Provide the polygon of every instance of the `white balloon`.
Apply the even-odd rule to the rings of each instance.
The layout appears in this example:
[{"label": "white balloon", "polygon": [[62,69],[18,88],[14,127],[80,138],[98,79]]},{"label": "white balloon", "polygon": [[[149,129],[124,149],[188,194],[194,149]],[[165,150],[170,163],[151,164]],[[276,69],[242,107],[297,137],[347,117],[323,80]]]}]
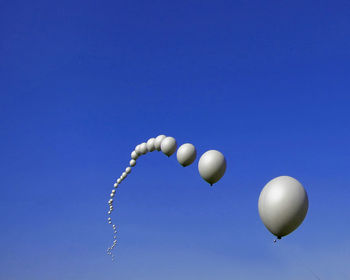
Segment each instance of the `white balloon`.
[{"label": "white balloon", "polygon": [[129,174],[131,173],[131,168],[129,167],[128,166],[125,170],[126,173]]},{"label": "white balloon", "polygon": [[122,175],[123,180],[127,177],[127,173],[125,172],[123,172]]},{"label": "white balloon", "polygon": [[202,155],[198,163],[198,169],[201,177],[211,185],[219,181],[224,174],[226,170],[226,160],[223,154],[220,152],[216,150],[209,150]]},{"label": "white balloon", "polygon": [[147,148],[147,144],[145,142],[141,144],[140,145],[140,150],[143,155],[147,153],[148,152]]},{"label": "white balloon", "polygon": [[160,151],[161,149],[161,142],[167,137],[164,135],[160,135],[155,138],[155,141],[154,145],[156,150]]},{"label": "white balloon", "polygon": [[259,214],[264,224],[269,231],[280,239],[282,237],[287,235],[296,229],[303,222],[308,210],[308,197],[306,191],[298,180],[288,176],[281,176],[273,179],[267,183],[261,192],[258,203]]},{"label": "white balloon", "polygon": [[115,183],[114,186],[114,188],[117,188],[118,187],[118,183]]},{"label": "white balloon", "polygon": [[111,193],[110,196],[113,197],[116,195],[113,193]]},{"label": "white balloon", "polygon": [[147,141],[146,145],[147,143],[147,149],[150,153],[151,152],[155,150],[155,145],[154,147],[155,142],[155,138],[151,138]]},{"label": "white balloon", "polygon": [[112,219],[109,217],[108,220],[109,221]]},{"label": "white balloon", "polygon": [[161,151],[166,155],[169,157],[170,156],[176,151],[177,145],[175,138],[171,137],[165,137],[161,143]]},{"label": "white balloon", "polygon": [[135,150],[131,153],[131,158],[135,160],[139,157],[139,156]]},{"label": "white balloon", "polygon": [[140,150],[140,144],[136,146],[134,150],[135,150],[136,154],[139,156],[142,154]]},{"label": "white balloon", "polygon": [[132,159],[132,161],[131,159],[129,163],[131,167],[134,167],[136,165],[136,161]]},{"label": "white balloon", "polygon": [[113,189],[112,192],[113,193],[115,193],[117,191]]},{"label": "white balloon", "polygon": [[184,143],[186,144],[181,145],[177,151],[177,159],[180,164],[185,167],[193,163],[196,158],[197,152],[196,154],[196,150],[193,144],[188,143]]},{"label": "white balloon", "polygon": [[122,180],[123,179],[119,178],[117,180],[117,184],[120,184]]}]

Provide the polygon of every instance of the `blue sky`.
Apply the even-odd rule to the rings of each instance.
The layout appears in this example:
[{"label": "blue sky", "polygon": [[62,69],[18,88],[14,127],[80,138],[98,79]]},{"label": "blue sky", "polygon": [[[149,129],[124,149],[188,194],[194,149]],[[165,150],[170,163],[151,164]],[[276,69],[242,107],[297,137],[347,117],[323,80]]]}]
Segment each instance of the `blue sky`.
[{"label": "blue sky", "polygon": [[[349,171],[350,41],[350,3],[345,1],[186,1],[14,1],[0,3],[0,150],[1,154],[0,201],[0,278],[9,280],[114,279],[136,280],[179,279],[247,279],[313,279],[312,270],[322,279],[349,279],[350,241]],[[119,244],[115,251],[117,262],[112,263],[104,251],[112,242],[112,231],[106,220],[107,200],[114,181],[126,167],[132,150],[137,144],[160,134],[173,135],[179,143],[192,142],[200,155],[208,149],[218,149],[226,155],[228,165],[225,176],[212,188],[199,177],[196,163],[183,169],[172,155],[169,159],[160,153],[152,153],[140,159],[132,173],[118,191],[113,218],[119,228]],[[309,212],[302,226],[276,245],[258,217],[257,202],[261,189],[270,179],[282,175],[294,176],[303,184],[309,195]]]}]

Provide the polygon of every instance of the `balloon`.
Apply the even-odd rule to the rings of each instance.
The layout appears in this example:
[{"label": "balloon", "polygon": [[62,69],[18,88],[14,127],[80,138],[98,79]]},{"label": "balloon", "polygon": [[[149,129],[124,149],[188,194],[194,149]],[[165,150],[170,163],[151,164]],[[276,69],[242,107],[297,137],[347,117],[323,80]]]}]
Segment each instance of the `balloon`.
[{"label": "balloon", "polygon": [[136,165],[136,161],[132,159],[132,161],[131,159],[129,163],[131,167],[134,167]]},{"label": "balloon", "polygon": [[109,217],[108,220],[109,221],[112,219]]},{"label": "balloon", "polygon": [[198,169],[201,177],[211,185],[215,183],[220,180],[220,179],[224,174],[226,170],[226,160],[223,154],[220,152],[216,150],[209,150],[202,155],[198,163]]},{"label": "balloon", "polygon": [[139,157],[139,156],[135,150],[131,153],[131,158],[135,160]]},{"label": "balloon", "polygon": [[177,159],[180,164],[185,167],[193,163],[196,158],[197,153],[195,148],[194,145],[190,144],[191,143],[187,143],[182,145],[181,145],[177,151]]},{"label": "balloon", "polygon": [[129,167],[128,166],[125,170],[125,171],[128,175],[131,171],[131,168]]},{"label": "balloon", "polygon": [[155,141],[154,145],[156,150],[160,151],[161,149],[161,142],[167,137],[164,135],[160,135],[155,138]]},{"label": "balloon", "polygon": [[147,149],[150,153],[151,152],[155,150],[155,145],[154,147],[155,142],[155,138],[151,138],[147,141],[146,145],[147,143]]},{"label": "balloon", "polygon": [[120,184],[122,180],[123,179],[119,178],[117,180],[117,184]]},{"label": "balloon", "polygon": [[113,189],[112,192],[113,193],[115,193],[117,191]]},{"label": "balloon", "polygon": [[170,156],[176,151],[177,145],[175,138],[171,137],[165,137],[161,143],[161,151],[166,155],[169,157]]},{"label": "balloon", "polygon": [[147,144],[146,143],[142,143],[141,145],[140,143],[140,151],[143,155],[147,153],[148,152],[147,148]]},{"label": "balloon", "polygon": [[115,183],[114,186],[114,188],[117,188],[118,187],[118,183]]},{"label": "balloon", "polygon": [[125,172],[122,173],[122,177],[124,180],[127,176],[127,173]]},{"label": "balloon", "polygon": [[115,197],[113,196],[116,194],[112,193],[110,195],[111,197]]},{"label": "balloon", "polygon": [[300,182],[293,178],[288,176],[281,176],[273,179],[267,183],[261,192],[258,203],[259,215],[267,229],[279,239],[282,237],[287,235],[295,230],[303,222],[308,210],[308,197],[306,192]]},{"label": "balloon", "polygon": [[135,150],[136,154],[139,156],[142,154],[140,150],[140,144],[136,146],[134,150]]}]

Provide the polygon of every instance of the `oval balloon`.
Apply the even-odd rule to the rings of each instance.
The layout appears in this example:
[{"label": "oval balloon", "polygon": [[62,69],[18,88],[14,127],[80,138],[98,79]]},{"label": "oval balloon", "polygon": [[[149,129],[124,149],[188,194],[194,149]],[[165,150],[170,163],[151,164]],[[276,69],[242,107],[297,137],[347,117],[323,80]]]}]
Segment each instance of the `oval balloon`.
[{"label": "oval balloon", "polygon": [[131,159],[129,163],[131,167],[134,167],[136,165],[136,161],[132,159],[132,161]]},{"label": "oval balloon", "polygon": [[175,138],[171,137],[167,137],[163,139],[161,143],[161,151],[166,155],[169,157],[176,151],[177,145]]},{"label": "oval balloon", "polygon": [[155,150],[155,145],[154,147],[155,142],[155,138],[151,138],[147,141],[146,145],[147,143],[147,149],[150,153],[151,152]]},{"label": "oval balloon", "polygon": [[181,145],[177,151],[177,159],[180,164],[185,167],[193,163],[196,158],[197,152],[196,154],[196,150],[193,144],[188,143],[184,143],[186,144]]},{"label": "oval balloon", "polygon": [[223,154],[220,152],[216,150],[209,150],[202,155],[198,163],[198,169],[201,177],[211,185],[212,185],[221,179],[221,178],[224,174],[226,170],[226,160]]},{"label": "oval balloon", "polygon": [[129,167],[128,166],[125,170],[125,171],[127,174],[131,173],[131,168]]},{"label": "oval balloon", "polygon": [[287,235],[295,230],[303,222],[308,210],[308,196],[302,184],[297,180],[289,176],[281,176],[273,179],[266,184],[259,196],[258,207],[260,217],[266,227],[269,231],[280,239],[282,237]]},{"label": "oval balloon", "polygon": [[135,160],[140,156],[136,153],[135,149],[131,154],[131,158]]},{"label": "oval balloon", "polygon": [[161,142],[167,137],[164,135],[160,135],[155,138],[155,141],[154,145],[156,150],[160,151],[161,149]]},{"label": "oval balloon", "polygon": [[147,153],[148,152],[147,148],[147,144],[146,143],[142,143],[141,145],[140,143],[140,151],[142,155],[143,153],[143,155]]},{"label": "oval balloon", "polygon": [[139,156],[142,154],[140,150],[140,144],[136,146],[134,150],[135,150],[136,154]]}]

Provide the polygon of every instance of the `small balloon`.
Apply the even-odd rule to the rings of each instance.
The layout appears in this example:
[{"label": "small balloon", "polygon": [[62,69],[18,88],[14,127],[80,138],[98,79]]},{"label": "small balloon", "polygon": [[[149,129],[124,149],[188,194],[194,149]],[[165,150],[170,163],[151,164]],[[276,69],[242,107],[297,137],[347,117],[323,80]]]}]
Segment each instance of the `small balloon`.
[{"label": "small balloon", "polygon": [[164,135],[160,135],[156,137],[155,140],[154,145],[156,150],[160,151],[161,149],[161,142],[167,137]]},{"label": "small balloon", "polygon": [[140,156],[136,153],[135,149],[131,154],[131,158],[135,160]]},{"label": "small balloon", "polygon": [[260,194],[258,203],[259,215],[266,228],[279,239],[289,234],[299,227],[299,226],[303,221],[306,216],[308,209],[308,196],[302,184],[297,180],[289,176],[281,176],[273,179],[266,184]]},{"label": "small balloon", "polygon": [[169,157],[170,156],[176,151],[177,145],[175,138],[171,137],[167,137],[165,138],[164,138],[161,144],[161,151],[166,155]]},{"label": "small balloon", "polygon": [[148,152],[147,148],[147,144],[146,143],[142,143],[141,145],[140,143],[140,150],[143,155],[147,153]]},{"label": "small balloon", "polygon": [[198,169],[201,177],[211,185],[219,181],[224,174],[226,170],[226,160],[223,154],[220,152],[216,150],[209,150],[202,155],[198,163]]},{"label": "small balloon", "polygon": [[154,147],[155,142],[155,138],[151,138],[147,141],[146,145],[147,143],[147,149],[150,153],[151,152],[155,150],[155,145]]},{"label": "small balloon", "polygon": [[126,173],[129,174],[131,173],[131,168],[129,167],[128,166],[125,170]]},{"label": "small balloon", "polygon": [[134,150],[135,150],[135,153],[139,156],[142,154],[140,148],[140,144],[136,146]]},{"label": "small balloon", "polygon": [[122,180],[123,179],[119,178],[117,180],[117,184],[120,184]]},{"label": "small balloon", "polygon": [[180,164],[185,167],[193,163],[196,158],[197,152],[196,154],[196,150],[193,144],[188,143],[184,143],[186,144],[181,145],[177,151],[177,159]]},{"label": "small balloon", "polygon": [[115,183],[114,186],[114,188],[117,188],[118,187],[118,183]]},{"label": "small balloon", "polygon": [[132,161],[131,159],[129,163],[131,167],[134,167],[136,165],[136,161],[132,159]]},{"label": "small balloon", "polygon": [[127,176],[127,173],[125,172],[122,173],[122,177],[124,180]]}]

